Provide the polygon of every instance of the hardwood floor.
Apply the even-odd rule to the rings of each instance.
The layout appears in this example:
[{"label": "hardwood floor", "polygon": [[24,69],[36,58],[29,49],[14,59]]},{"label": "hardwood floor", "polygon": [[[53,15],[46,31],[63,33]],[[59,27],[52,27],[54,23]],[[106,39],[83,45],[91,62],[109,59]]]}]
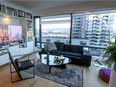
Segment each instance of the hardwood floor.
[{"label": "hardwood floor", "polygon": [[84,87],[108,87],[108,83],[105,82],[98,77],[98,72],[100,68],[97,67],[93,65],[93,63],[92,61],[91,67],[88,68],[84,68]]},{"label": "hardwood floor", "polygon": [[[0,66],[0,87],[67,87],[63,85],[49,80],[36,76],[36,77],[31,79],[25,80],[19,82],[13,83],[11,83],[10,70],[9,72],[10,67],[9,69],[9,64],[7,64],[3,66]],[[108,85],[107,83],[101,80],[98,76],[98,72],[99,68],[92,65],[94,64],[91,64],[91,66],[92,67],[86,68],[88,67],[84,67],[84,74],[83,78],[84,76],[83,83],[83,87],[107,87]],[[76,65],[74,66],[80,67],[82,66],[78,66]]]}]

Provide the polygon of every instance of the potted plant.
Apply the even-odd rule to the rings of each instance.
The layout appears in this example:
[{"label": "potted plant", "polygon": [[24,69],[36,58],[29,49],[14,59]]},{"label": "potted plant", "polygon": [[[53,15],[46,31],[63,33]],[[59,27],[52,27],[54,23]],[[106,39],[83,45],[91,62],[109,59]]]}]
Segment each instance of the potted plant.
[{"label": "potted plant", "polygon": [[107,62],[106,60],[106,64],[107,64],[109,68],[112,68],[112,72],[110,77],[110,81],[108,87],[116,87],[116,81],[115,83],[116,79],[116,42],[109,42],[109,46],[107,47],[105,51],[105,55],[109,56],[108,57]]}]

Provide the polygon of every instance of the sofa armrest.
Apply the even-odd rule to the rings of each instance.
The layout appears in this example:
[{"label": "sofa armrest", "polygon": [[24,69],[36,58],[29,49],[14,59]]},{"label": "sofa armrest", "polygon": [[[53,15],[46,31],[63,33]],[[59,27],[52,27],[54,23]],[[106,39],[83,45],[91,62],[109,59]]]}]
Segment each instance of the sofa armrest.
[{"label": "sofa armrest", "polygon": [[91,51],[83,50],[83,62],[86,66],[87,65],[88,68],[91,64],[91,58],[92,56],[90,52]]},{"label": "sofa armrest", "polygon": [[90,51],[86,50],[83,50],[83,55],[90,56],[91,56],[91,55]]}]

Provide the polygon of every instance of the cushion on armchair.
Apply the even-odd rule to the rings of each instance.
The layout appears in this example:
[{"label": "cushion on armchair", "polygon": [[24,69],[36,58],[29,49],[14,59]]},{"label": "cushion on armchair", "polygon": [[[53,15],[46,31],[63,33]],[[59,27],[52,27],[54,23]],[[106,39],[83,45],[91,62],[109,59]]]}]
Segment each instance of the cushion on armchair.
[{"label": "cushion on armchair", "polygon": [[20,61],[18,60],[20,59],[15,59],[15,63],[18,69],[21,70],[27,69],[33,66],[35,65],[33,64],[32,63],[30,60]]},{"label": "cushion on armchair", "polygon": [[21,63],[20,63],[19,59],[15,59],[15,63],[18,68],[22,67],[21,66]]}]

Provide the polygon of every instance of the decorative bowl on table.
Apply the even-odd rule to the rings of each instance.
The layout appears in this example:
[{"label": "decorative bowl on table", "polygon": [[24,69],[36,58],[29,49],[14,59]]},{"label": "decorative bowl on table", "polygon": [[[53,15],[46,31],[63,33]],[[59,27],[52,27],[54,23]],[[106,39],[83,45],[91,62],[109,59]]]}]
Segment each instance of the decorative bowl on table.
[{"label": "decorative bowl on table", "polygon": [[55,55],[54,60],[57,60],[59,61],[65,58],[61,56],[56,56]]},{"label": "decorative bowl on table", "polygon": [[54,63],[57,64],[61,64],[63,62],[60,60],[54,60]]},{"label": "decorative bowl on table", "polygon": [[61,54],[61,56],[55,56],[54,59],[54,63],[61,64],[65,58],[65,56],[64,58]]}]

